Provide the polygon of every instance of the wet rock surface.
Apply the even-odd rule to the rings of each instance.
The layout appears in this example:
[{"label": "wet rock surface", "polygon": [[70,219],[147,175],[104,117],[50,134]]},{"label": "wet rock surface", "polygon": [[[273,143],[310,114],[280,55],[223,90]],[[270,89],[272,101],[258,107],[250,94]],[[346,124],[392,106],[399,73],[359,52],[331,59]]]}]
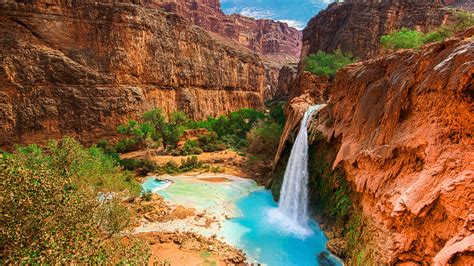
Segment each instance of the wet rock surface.
[{"label": "wet rock surface", "polygon": [[[327,108],[320,114],[328,121],[315,120],[314,130],[322,132],[328,140],[337,138],[341,145],[335,161],[329,163],[342,168],[354,192],[355,205],[361,210],[365,225],[361,243],[367,248],[365,255],[373,258],[375,262],[390,264],[403,262],[442,265],[448,263],[468,261],[472,259],[472,218],[474,179],[472,134],[474,122],[472,95],[474,80],[474,43],[469,29],[465,34],[441,43],[428,45],[417,51],[405,50],[351,65],[339,71],[329,87],[330,100]],[[319,95],[320,88],[306,89],[296,88],[287,110],[288,118],[286,128],[290,133],[283,134],[280,150],[284,148],[286,140],[308,106],[321,101],[319,97],[311,96],[311,90]],[[337,244],[332,242],[336,253]]]}]

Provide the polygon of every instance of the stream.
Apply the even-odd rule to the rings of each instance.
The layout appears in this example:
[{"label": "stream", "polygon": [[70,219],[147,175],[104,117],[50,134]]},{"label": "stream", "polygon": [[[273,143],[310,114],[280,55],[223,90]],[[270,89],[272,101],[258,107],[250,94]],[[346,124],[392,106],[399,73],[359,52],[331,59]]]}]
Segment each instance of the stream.
[{"label": "stream", "polygon": [[258,185],[252,180],[237,177],[223,174],[218,175],[222,182],[211,182],[213,174],[195,176],[184,176],[166,177],[174,183],[172,185],[150,178],[143,183],[143,189],[152,191],[164,197],[169,203],[183,205],[214,216],[218,221],[219,226],[209,228],[194,226],[188,222],[178,221],[166,224],[159,228],[151,226],[142,228],[138,231],[169,230],[193,231],[208,236],[215,234],[222,240],[234,246],[243,250],[246,254],[249,263],[259,263],[272,266],[286,265],[340,265],[338,259],[330,255],[328,259],[330,263],[318,264],[318,256],[323,252],[329,253],[325,247],[327,239],[317,224],[313,219],[308,222],[308,231],[295,231],[286,225],[284,221],[275,218],[275,213],[279,207],[273,199],[271,192]]}]

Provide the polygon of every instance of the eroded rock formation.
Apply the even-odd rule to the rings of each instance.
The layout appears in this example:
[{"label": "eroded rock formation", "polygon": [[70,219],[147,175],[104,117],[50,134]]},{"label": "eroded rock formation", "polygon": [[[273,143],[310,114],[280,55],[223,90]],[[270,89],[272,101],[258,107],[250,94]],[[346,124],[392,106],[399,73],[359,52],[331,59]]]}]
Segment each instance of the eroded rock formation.
[{"label": "eroded rock formation", "polygon": [[[361,254],[374,263],[390,264],[403,263],[417,263],[439,265],[450,263],[472,263],[474,223],[474,166],[472,160],[474,153],[472,134],[474,130],[474,41],[471,37],[474,29],[470,29],[465,35],[439,43],[429,45],[418,51],[403,51],[351,65],[339,71],[329,87],[331,96],[327,107],[321,114],[326,120],[318,119],[313,126],[330,141],[337,140],[336,160],[327,163],[341,169],[351,186],[354,205],[361,212],[364,228],[359,243],[363,250]],[[289,117],[281,143],[280,152],[285,147],[289,134],[297,125],[307,107],[321,100],[321,87],[319,82],[312,85],[313,89],[299,87],[287,108]]]},{"label": "eroded rock formation", "polygon": [[345,52],[349,52],[356,57],[360,59],[367,59],[375,56],[381,54],[380,43],[380,37],[391,32],[391,31],[405,27],[416,29],[425,32],[431,30],[440,25],[447,22],[449,15],[449,11],[445,9],[441,0],[422,0],[416,1],[394,0],[383,1],[375,0],[347,0],[341,3],[334,3],[314,17],[312,18],[303,32],[303,40],[302,57],[306,56],[319,50],[330,52],[339,49]]},{"label": "eroded rock formation", "polygon": [[206,31],[191,25],[179,16],[124,1],[103,3],[84,1],[58,3],[54,1],[21,1],[0,3],[0,118],[0,146],[15,143],[41,142],[45,140],[71,134],[87,142],[114,134],[116,125],[155,107],[162,107],[167,113],[177,110],[186,111],[193,119],[223,114],[244,107],[262,107],[265,84],[265,68],[257,55],[225,44]]},{"label": "eroded rock formation", "polygon": [[267,57],[272,61],[283,62],[297,62],[301,51],[301,31],[288,26],[286,23],[279,22],[267,19],[255,19],[236,14],[226,15],[222,12],[219,0],[206,0],[202,1],[190,0],[145,0],[146,5],[153,7],[162,8],[170,12],[176,13],[188,19],[197,25],[207,30],[234,41],[250,49]]},{"label": "eroded rock formation", "polygon": [[470,0],[444,0],[443,2],[447,5],[452,6],[458,8],[460,8],[471,11],[474,11],[474,1]]}]

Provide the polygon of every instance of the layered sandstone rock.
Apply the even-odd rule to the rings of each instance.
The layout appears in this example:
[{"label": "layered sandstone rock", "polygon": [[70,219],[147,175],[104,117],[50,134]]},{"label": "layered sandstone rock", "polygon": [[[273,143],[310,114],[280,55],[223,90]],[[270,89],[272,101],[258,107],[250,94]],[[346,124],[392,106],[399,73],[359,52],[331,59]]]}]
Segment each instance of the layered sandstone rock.
[{"label": "layered sandstone rock", "polygon": [[250,49],[268,57],[271,61],[284,62],[297,62],[301,51],[301,32],[289,26],[285,23],[275,21],[267,19],[254,19],[236,14],[226,15],[222,12],[219,0],[206,0],[202,1],[192,0],[144,0],[146,5],[152,7],[162,8],[170,12],[176,13],[188,19],[197,25],[207,30],[234,41]]},{"label": "layered sandstone rock", "polygon": [[337,49],[352,53],[356,57],[360,59],[366,59],[371,58],[381,53],[380,44],[380,37],[393,31],[405,27],[412,28],[425,32],[433,29],[446,22],[449,16],[449,11],[445,9],[441,0],[421,0],[417,1],[395,0],[382,1],[376,0],[348,0],[341,3],[332,3],[327,9],[322,11],[316,16],[312,18],[303,32],[303,42],[302,55],[303,57],[321,50],[327,52],[331,52]]},{"label": "layered sandstone rock", "polygon": [[457,8],[461,8],[470,11],[474,11],[474,1],[470,0],[444,0],[443,2],[447,5],[452,6]]},{"label": "layered sandstone rock", "polygon": [[103,3],[83,1],[64,2],[59,5],[56,0],[0,3],[0,118],[0,146],[20,142],[39,142],[69,134],[74,135],[85,141],[91,141],[114,134],[116,125],[155,107],[162,107],[167,113],[177,110],[185,111],[194,119],[223,114],[244,107],[262,107],[265,82],[265,69],[257,55],[224,44],[203,30],[191,25],[179,16],[124,1]]},{"label": "layered sandstone rock", "polygon": [[[474,130],[474,106],[473,102],[474,82],[474,43],[472,30],[463,37],[454,38],[441,43],[429,45],[418,51],[403,51],[351,65],[339,71],[330,87],[330,99],[327,107],[320,115],[329,119],[313,125],[330,140],[339,142],[336,159],[328,163],[342,169],[352,188],[355,207],[361,211],[365,226],[359,241],[366,257],[374,263],[392,264],[399,263],[417,263],[439,265],[450,263],[473,264],[474,202],[474,148],[472,138]],[[307,107],[321,100],[319,87],[314,85],[312,90],[301,89],[291,101],[287,111],[290,116],[287,122],[286,130],[296,127]],[[280,150],[286,145],[287,132],[282,138]],[[309,92],[315,92],[317,96],[311,96]]]}]

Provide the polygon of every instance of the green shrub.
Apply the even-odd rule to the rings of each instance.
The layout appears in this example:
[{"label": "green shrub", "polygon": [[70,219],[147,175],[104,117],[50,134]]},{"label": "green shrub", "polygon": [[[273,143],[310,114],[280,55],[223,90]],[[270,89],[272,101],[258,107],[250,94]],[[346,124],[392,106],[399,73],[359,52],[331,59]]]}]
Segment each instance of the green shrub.
[{"label": "green shrub", "polygon": [[267,122],[265,123],[260,123],[249,132],[248,137],[249,146],[249,150],[252,154],[259,155],[266,158],[273,158],[275,155],[277,149],[278,149],[280,137],[282,130],[281,126],[274,122]]},{"label": "green shrub", "polygon": [[182,148],[181,151],[180,155],[192,155],[199,154],[203,153],[203,150],[199,147],[199,143],[196,141],[192,140],[188,140]]},{"label": "green shrub", "polygon": [[60,142],[52,141],[44,149],[36,145],[20,147],[13,153],[0,159],[0,220],[1,241],[0,264],[56,264],[60,263],[71,264],[100,264],[111,262],[120,257],[116,249],[110,248],[112,244],[124,251],[128,251],[127,260],[145,262],[148,257],[147,252],[142,248],[132,251],[117,242],[115,238],[105,238],[105,233],[110,236],[124,228],[128,223],[127,210],[117,202],[102,204],[97,195],[99,191],[113,192],[117,193],[126,190],[132,192],[140,190],[140,186],[118,167],[115,160],[105,155],[98,147],[85,148],[72,138],[66,138]]},{"label": "green shrub", "polygon": [[141,198],[146,201],[151,201],[152,197],[153,194],[151,190],[146,190],[148,191],[144,191],[141,195]]},{"label": "green shrub", "polygon": [[145,176],[149,173],[154,171],[157,170],[157,165],[154,163],[148,160],[142,159],[124,159],[120,160],[120,165],[126,170],[133,171],[140,175]]},{"label": "green shrub", "polygon": [[472,12],[461,10],[456,10],[455,13],[455,21],[453,27],[454,30],[457,31],[463,30],[471,27],[474,26],[474,13]]},{"label": "green shrub", "polygon": [[338,49],[333,53],[326,53],[322,51],[318,51],[316,54],[312,54],[305,58],[303,62],[305,66],[305,70],[310,72],[318,76],[323,76],[334,77],[338,69],[342,68],[349,64],[353,63],[354,61],[351,54],[345,53]]},{"label": "green shrub", "polygon": [[202,162],[198,160],[197,156],[192,156],[181,160],[181,165],[179,165],[173,161],[169,161],[164,165],[160,168],[162,173],[172,174],[188,172],[197,169],[203,168],[204,166]]},{"label": "green shrub", "polygon": [[444,26],[439,27],[433,31],[429,32],[425,34],[417,31],[404,28],[381,37],[381,43],[384,48],[391,49],[411,49],[418,48],[427,43],[439,42],[453,36],[457,32],[468,28],[474,26],[474,14],[470,12],[457,10],[454,14],[454,22]]},{"label": "green shrub", "polygon": [[269,105],[270,109],[269,118],[276,123],[282,127],[285,125],[286,119],[285,115],[284,114],[284,108],[286,104],[287,103],[283,101],[279,101],[277,102],[272,103]]},{"label": "green shrub", "polygon": [[445,40],[445,39],[453,36],[455,34],[454,33],[451,28],[445,27],[440,27],[434,31],[427,33],[423,36],[423,43],[428,43],[439,42]]},{"label": "green shrub", "polygon": [[197,156],[192,156],[185,159],[182,159],[180,168],[180,172],[187,172],[192,170],[201,168],[204,165],[198,160]]},{"label": "green shrub", "polygon": [[209,133],[198,136],[198,142],[203,151],[208,152],[212,152],[225,150],[226,146],[224,142],[220,140],[219,140],[218,136],[216,132],[209,132]]},{"label": "green shrub", "polygon": [[179,165],[174,162],[175,161],[168,161],[162,168],[162,170],[166,173],[171,174],[176,173],[180,173],[181,171]]},{"label": "green shrub", "polygon": [[406,28],[401,29],[393,32],[387,35],[381,36],[381,43],[384,48],[391,49],[409,49],[416,48],[420,47],[423,43],[423,33],[413,30]]},{"label": "green shrub", "polygon": [[136,151],[140,149],[140,144],[136,139],[132,138],[129,138],[119,141],[115,147],[116,152],[120,153],[124,153],[134,151]]},{"label": "green shrub", "polygon": [[106,232],[110,235],[117,234],[130,224],[130,220],[131,214],[129,210],[120,204],[119,199],[114,198],[110,200],[103,201],[100,206],[99,217],[99,223],[104,230]]}]

